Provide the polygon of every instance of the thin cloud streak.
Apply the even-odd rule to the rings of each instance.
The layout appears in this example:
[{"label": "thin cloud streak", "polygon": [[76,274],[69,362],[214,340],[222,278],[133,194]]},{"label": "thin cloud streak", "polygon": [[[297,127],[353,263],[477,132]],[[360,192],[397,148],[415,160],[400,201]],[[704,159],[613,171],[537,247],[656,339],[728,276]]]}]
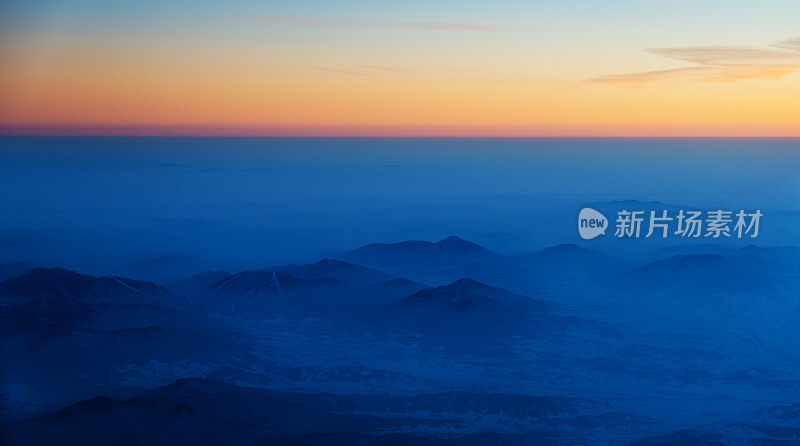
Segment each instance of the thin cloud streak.
[{"label": "thin cloud streak", "polygon": [[587,80],[586,82],[629,87],[641,87],[654,82],[670,83],[675,84],[684,83],[688,81],[697,82],[735,82],[748,79],[774,80],[796,72],[800,71],[800,66],[774,66],[740,65],[723,67],[705,66],[687,67],[672,69],[650,71],[646,72],[611,75],[599,77]]},{"label": "thin cloud streak", "polygon": [[258,23],[286,24],[308,26],[334,28],[372,28],[418,30],[497,32],[512,31],[529,31],[539,29],[532,26],[509,26],[462,22],[425,21],[413,22],[389,22],[346,20],[339,20],[263,15],[234,15],[235,19]]},{"label": "thin cloud streak", "polygon": [[364,73],[355,71],[345,70],[329,67],[309,67],[309,69],[313,70],[329,72],[339,74],[351,75],[360,76],[365,76],[368,74]]},{"label": "thin cloud streak", "polygon": [[362,65],[362,67],[366,69],[398,73],[410,73],[416,71],[414,68],[397,66],[379,65]]},{"label": "thin cloud streak", "polygon": [[648,49],[650,53],[678,60],[704,65],[712,65],[723,66],[733,64],[754,64],[796,62],[800,62],[800,53],[793,51],[778,50],[749,47],[719,46],[699,46],[697,47],[688,47]]},{"label": "thin cloud streak", "polygon": [[774,47],[800,52],[800,37],[787,40],[775,44]]},{"label": "thin cloud streak", "polygon": [[800,37],[777,43],[768,48],[733,46],[701,46],[646,49],[647,52],[675,60],[692,63],[694,66],[671,69],[609,75],[589,79],[584,82],[631,87],[637,87],[656,82],[666,83],[705,82],[734,82],[750,79],[772,80],[781,78],[800,71]]},{"label": "thin cloud streak", "polygon": [[707,72],[712,67],[686,67],[682,68],[659,70],[635,73],[617,74],[598,77],[587,80],[585,82],[624,86],[641,86],[659,80],[680,78],[687,75],[696,75],[700,73]]}]

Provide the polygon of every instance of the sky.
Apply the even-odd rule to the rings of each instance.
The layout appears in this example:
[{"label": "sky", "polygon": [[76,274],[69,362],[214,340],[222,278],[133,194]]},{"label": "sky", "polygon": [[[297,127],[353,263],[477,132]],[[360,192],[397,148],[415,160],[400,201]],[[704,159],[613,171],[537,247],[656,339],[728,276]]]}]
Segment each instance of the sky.
[{"label": "sky", "polygon": [[0,132],[7,134],[53,134],[374,136],[800,136],[800,1],[771,1],[637,1],[428,1],[160,2],[145,0],[137,2],[97,1],[54,1],[0,2]]}]

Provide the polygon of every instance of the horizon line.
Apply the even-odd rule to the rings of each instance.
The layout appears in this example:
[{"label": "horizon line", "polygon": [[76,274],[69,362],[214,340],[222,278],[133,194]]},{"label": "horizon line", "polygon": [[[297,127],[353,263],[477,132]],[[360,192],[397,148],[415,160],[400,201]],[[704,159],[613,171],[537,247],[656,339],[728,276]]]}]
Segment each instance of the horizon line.
[{"label": "horizon line", "polygon": [[510,126],[502,127],[446,126],[369,127],[365,126],[340,127],[328,126],[309,127],[291,126],[194,126],[190,125],[168,126],[143,125],[125,126],[19,125],[0,125],[0,136],[107,137],[243,137],[270,138],[728,138],[783,139],[800,138],[800,128],[794,127],[745,131],[739,125],[699,128],[684,125],[624,126],[617,125],[601,126]]}]

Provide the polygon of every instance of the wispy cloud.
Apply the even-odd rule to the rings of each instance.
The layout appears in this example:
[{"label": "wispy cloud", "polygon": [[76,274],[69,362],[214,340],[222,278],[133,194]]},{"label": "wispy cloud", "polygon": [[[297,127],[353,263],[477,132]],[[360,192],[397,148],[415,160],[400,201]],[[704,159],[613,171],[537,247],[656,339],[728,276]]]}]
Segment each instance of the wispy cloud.
[{"label": "wispy cloud", "polygon": [[314,67],[309,67],[309,69],[313,70],[329,72],[339,74],[352,75],[361,76],[365,76],[366,73],[355,71],[340,69],[329,67],[316,66]]},{"label": "wispy cloud", "polygon": [[598,77],[588,80],[588,82],[631,87],[638,87],[655,82],[670,82],[677,83],[690,81],[695,82],[734,82],[747,79],[778,79],[792,73],[800,71],[800,66],[775,66],[742,65],[721,67],[709,66],[698,66],[633,73],[611,75]]},{"label": "wispy cloud", "polygon": [[632,73],[618,74],[603,76],[590,79],[586,82],[609,84],[623,86],[641,86],[652,82],[656,80],[672,79],[681,78],[687,76],[696,76],[708,71],[712,67],[686,67],[681,68]]},{"label": "wispy cloud", "polygon": [[704,65],[713,65],[722,66],[734,64],[760,64],[771,63],[800,62],[800,53],[789,50],[732,46],[698,46],[696,47],[687,47],[648,49],[648,52],[673,59]]},{"label": "wispy cloud", "polygon": [[800,37],[791,39],[780,42],[774,45],[776,47],[800,52]]},{"label": "wispy cloud", "polygon": [[633,87],[637,87],[654,82],[734,82],[749,79],[778,79],[790,74],[800,71],[800,37],[777,43],[768,48],[733,46],[702,46],[647,49],[647,52],[672,59],[695,64],[687,67],[633,73],[615,74],[588,79],[587,82]]},{"label": "wispy cloud", "polygon": [[381,65],[363,65],[361,67],[369,70],[373,70],[389,72],[398,73],[410,73],[418,70],[414,68],[410,67],[397,66]]},{"label": "wispy cloud", "polygon": [[462,31],[490,32],[535,30],[539,28],[531,26],[511,26],[464,22],[428,21],[391,22],[349,20],[340,20],[264,15],[236,15],[231,18],[258,23],[287,24],[295,25],[334,28],[373,28],[419,30]]},{"label": "wispy cloud", "polygon": [[412,67],[395,66],[385,65],[361,65],[350,69],[322,66],[314,66],[308,67],[308,69],[346,75],[363,76],[367,76],[374,75],[376,72],[408,74],[420,71]]}]

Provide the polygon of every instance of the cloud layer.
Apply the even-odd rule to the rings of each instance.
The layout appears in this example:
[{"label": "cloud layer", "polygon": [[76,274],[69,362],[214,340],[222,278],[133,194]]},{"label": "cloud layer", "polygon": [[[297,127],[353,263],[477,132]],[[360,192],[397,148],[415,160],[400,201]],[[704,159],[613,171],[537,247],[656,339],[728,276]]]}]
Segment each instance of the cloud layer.
[{"label": "cloud layer", "polygon": [[778,79],[790,74],[800,71],[800,38],[794,38],[777,43],[768,48],[733,46],[702,46],[647,49],[649,53],[693,64],[687,67],[633,73],[617,74],[598,77],[587,80],[586,82],[635,87],[657,82],[664,83],[697,82],[734,82],[749,79]]}]

